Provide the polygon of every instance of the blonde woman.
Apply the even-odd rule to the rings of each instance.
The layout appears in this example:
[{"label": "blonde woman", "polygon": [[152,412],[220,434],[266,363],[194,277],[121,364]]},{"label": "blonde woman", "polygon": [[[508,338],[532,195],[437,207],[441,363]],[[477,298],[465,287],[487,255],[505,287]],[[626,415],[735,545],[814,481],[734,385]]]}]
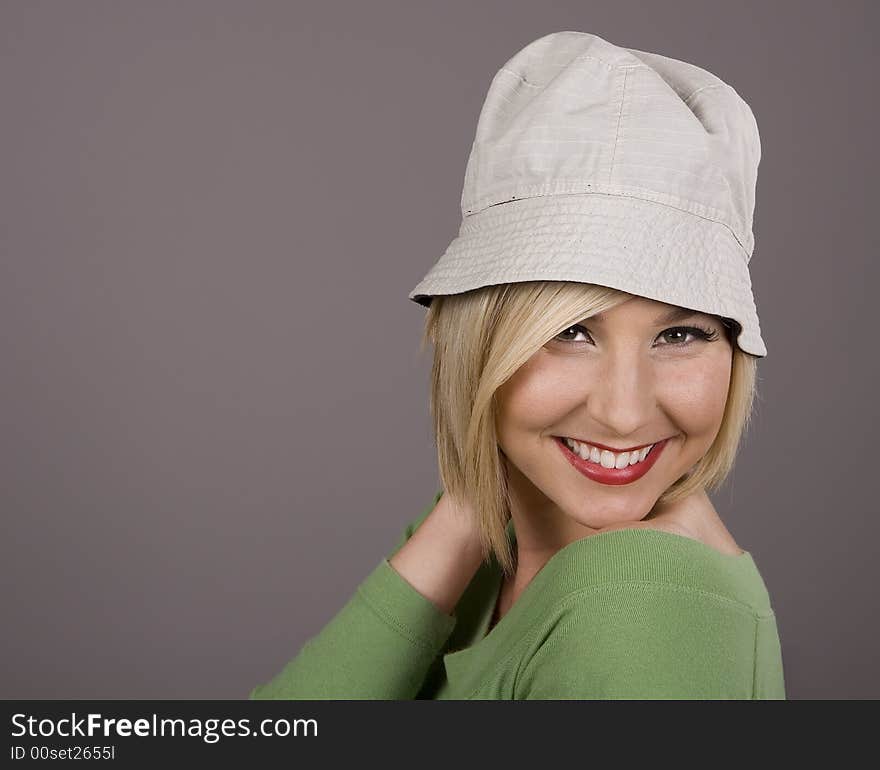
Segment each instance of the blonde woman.
[{"label": "blonde woman", "polygon": [[586,32],[559,32],[535,40],[507,62],[492,81],[466,171],[460,234],[409,297],[428,308],[423,343],[433,345],[431,405],[442,488],[337,614],[271,681],[253,688],[250,698],[328,699],[785,699],[780,639],[770,599],[752,554],[739,546],[707,496],[728,477],[752,415],[758,359],[766,355],[747,271],[753,248],[751,228],[760,144],[753,114],[732,87],[693,64],[619,47]]}]

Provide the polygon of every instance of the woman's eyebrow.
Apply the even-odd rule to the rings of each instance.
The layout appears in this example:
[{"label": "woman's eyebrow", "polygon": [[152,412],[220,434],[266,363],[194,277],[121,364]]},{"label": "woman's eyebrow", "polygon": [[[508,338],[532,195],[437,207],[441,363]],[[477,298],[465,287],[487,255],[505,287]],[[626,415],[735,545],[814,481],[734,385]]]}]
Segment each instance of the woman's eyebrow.
[{"label": "woman's eyebrow", "polygon": [[[686,308],[677,307],[655,318],[654,325],[662,325],[677,322],[695,316],[704,314],[700,312]],[[594,323],[603,324],[606,319],[601,313],[592,316],[586,320]]]}]

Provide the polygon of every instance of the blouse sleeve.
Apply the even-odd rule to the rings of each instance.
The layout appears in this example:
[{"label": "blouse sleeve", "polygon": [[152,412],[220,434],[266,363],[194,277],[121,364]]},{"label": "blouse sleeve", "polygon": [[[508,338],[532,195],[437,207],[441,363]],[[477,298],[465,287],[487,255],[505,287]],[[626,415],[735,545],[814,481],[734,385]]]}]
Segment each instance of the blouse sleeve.
[{"label": "blouse sleeve", "polygon": [[433,509],[442,494],[441,489],[421,515],[407,526],[391,553],[381,561],[359,585],[343,608],[314,636],[307,640],[293,659],[269,682],[257,686],[248,694],[251,700],[279,699],[314,700],[330,699],[383,700],[414,699],[430,667],[455,627],[456,617],[443,612],[431,601],[422,595],[391,566],[388,559],[402,547]]},{"label": "blouse sleeve", "polygon": [[[514,699],[755,699],[763,696],[756,692],[756,643],[759,619],[750,608],[720,596],[669,585],[636,583],[600,586],[571,598],[548,627],[540,629],[517,681]],[[772,692],[777,697],[784,697],[780,669],[779,684]]]}]

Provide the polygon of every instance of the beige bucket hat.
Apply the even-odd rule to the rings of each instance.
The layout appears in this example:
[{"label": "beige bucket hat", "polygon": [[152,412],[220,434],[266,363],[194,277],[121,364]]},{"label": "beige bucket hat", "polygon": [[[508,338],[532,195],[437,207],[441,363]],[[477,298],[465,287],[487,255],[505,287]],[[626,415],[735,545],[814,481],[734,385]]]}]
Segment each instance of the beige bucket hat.
[{"label": "beige bucket hat", "polygon": [[753,220],[757,174],[761,151],[758,129],[752,110],[734,88],[701,67],[661,55],[616,46],[594,34],[565,30],[536,39],[507,61],[494,76],[480,114],[466,169],[461,201],[462,219],[459,234],[408,297],[427,308],[433,296],[457,294],[489,285],[538,280],[557,280],[593,283],[734,320],[740,325],[735,341],[744,352],[766,357],[748,269],[754,247]]}]

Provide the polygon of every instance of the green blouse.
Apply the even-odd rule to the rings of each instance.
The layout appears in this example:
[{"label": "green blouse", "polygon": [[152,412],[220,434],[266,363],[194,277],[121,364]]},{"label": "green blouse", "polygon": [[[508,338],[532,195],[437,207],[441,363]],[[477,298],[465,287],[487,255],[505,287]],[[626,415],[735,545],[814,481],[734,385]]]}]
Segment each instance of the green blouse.
[{"label": "green blouse", "polygon": [[[487,633],[504,575],[495,558],[481,565],[450,616],[443,612],[395,571],[388,560],[400,549],[435,506],[442,488],[419,517],[409,524],[393,550],[363,580],[343,608],[269,681],[253,688],[249,699],[493,699],[786,699],[782,658],[775,615],[764,583],[750,552],[730,556],[692,538],[652,529],[622,529],[587,537],[564,546],[546,562],[500,621]],[[515,547],[516,534],[511,521],[507,532]]]}]

